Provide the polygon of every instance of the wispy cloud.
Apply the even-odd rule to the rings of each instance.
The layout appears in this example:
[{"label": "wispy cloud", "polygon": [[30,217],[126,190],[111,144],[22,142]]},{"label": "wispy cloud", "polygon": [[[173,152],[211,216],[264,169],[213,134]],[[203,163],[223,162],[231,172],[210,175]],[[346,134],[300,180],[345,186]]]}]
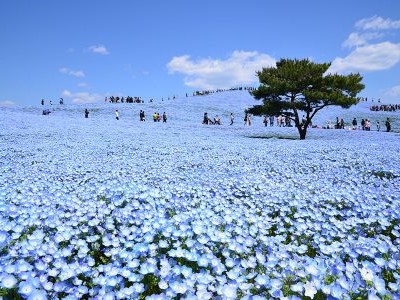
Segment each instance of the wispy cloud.
[{"label": "wispy cloud", "polygon": [[385,70],[391,68],[400,62],[400,44],[396,43],[384,38],[388,36],[388,32],[400,29],[400,20],[385,19],[375,15],[374,17],[361,19],[355,23],[356,31],[351,33],[348,38],[344,41],[343,46],[352,49],[350,53],[344,57],[338,57],[334,59],[330,68],[328,71],[332,73],[344,73],[362,71],[374,71]]},{"label": "wispy cloud", "polygon": [[370,18],[365,18],[360,20],[356,22],[355,27],[359,29],[366,30],[381,30],[396,29],[400,29],[400,20],[392,20],[389,18],[385,19],[379,16],[374,16]]},{"label": "wispy cloud", "polygon": [[377,32],[372,32],[362,33],[354,32],[349,35],[349,36],[346,41],[342,44],[344,47],[351,48],[366,45],[369,41],[374,40],[375,40],[384,36],[384,34]]},{"label": "wispy cloud", "polygon": [[106,47],[103,45],[95,45],[88,47],[88,51],[92,52],[93,53],[104,55],[106,55],[110,54]]},{"label": "wispy cloud", "polygon": [[69,68],[63,67],[64,68],[60,68],[59,71],[64,74],[70,75],[76,77],[81,78],[85,77],[85,75],[83,71],[79,70],[73,70]]},{"label": "wispy cloud", "polygon": [[89,86],[88,85],[86,82],[81,82],[80,84],[79,82],[77,86],[81,88],[85,88]]},{"label": "wispy cloud", "polygon": [[5,101],[0,101],[0,107],[11,107],[16,105],[16,103],[10,100],[3,100]]},{"label": "wispy cloud", "polygon": [[398,86],[395,86],[388,90],[385,94],[389,96],[400,97],[400,85],[396,85]]},{"label": "wispy cloud", "polygon": [[276,62],[274,58],[266,54],[259,53],[256,51],[249,52],[245,51],[234,51],[227,59],[223,60],[219,59],[205,58],[194,60],[188,55],[179,56],[173,57],[171,61],[166,65],[171,74],[176,73],[180,73],[186,75],[184,82],[186,86],[202,89],[209,89],[228,88],[239,85],[253,84],[259,81],[255,73],[264,67],[273,66]]},{"label": "wispy cloud", "polygon": [[65,90],[61,93],[63,97],[71,99],[72,102],[76,104],[84,104],[95,103],[100,101],[105,98],[101,95],[95,93],[91,94],[87,92],[80,92],[74,93],[69,91],[69,90]]}]

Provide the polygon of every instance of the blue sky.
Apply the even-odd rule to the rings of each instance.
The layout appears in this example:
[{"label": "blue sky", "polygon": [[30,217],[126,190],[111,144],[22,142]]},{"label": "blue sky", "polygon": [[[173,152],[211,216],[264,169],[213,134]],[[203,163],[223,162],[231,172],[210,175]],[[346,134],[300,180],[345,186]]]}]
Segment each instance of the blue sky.
[{"label": "blue sky", "polygon": [[265,66],[271,66],[281,58],[309,58],[316,62],[332,62],[331,71],[340,73],[359,72],[363,75],[366,88],[361,95],[392,103],[400,103],[400,0],[363,1],[359,0],[311,1],[284,0],[276,1],[254,0],[239,1],[213,0],[130,1],[76,0],[63,1],[45,0],[1,0],[0,5],[0,106],[11,105],[37,105],[42,98],[57,102],[61,96],[66,103],[79,103],[102,102],[106,96],[140,96],[144,99],[179,96],[198,90],[225,88],[237,86],[258,86],[258,81],[255,72]]}]

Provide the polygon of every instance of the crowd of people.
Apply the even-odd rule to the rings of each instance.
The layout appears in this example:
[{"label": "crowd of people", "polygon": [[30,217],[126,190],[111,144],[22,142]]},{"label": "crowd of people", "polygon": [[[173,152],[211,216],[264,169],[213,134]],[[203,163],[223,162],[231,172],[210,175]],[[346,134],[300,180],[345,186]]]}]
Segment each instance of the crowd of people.
[{"label": "crowd of people", "polygon": [[[209,90],[197,91],[193,92],[193,96],[201,96],[224,92],[231,91],[239,91],[243,90],[252,91],[256,89],[255,87],[234,87],[236,88],[224,89]],[[188,97],[188,94],[186,94],[186,97]]]},{"label": "crowd of people", "polygon": [[385,104],[383,105],[374,105],[370,107],[370,110],[373,111],[387,111],[391,112],[395,111],[400,110],[400,105],[398,104]]},{"label": "crowd of people", "polygon": [[[105,97],[104,102],[107,103],[144,103],[145,101],[139,96],[133,96],[135,97],[127,96],[112,96],[114,95]],[[234,88],[226,89],[208,90],[198,91],[194,91],[192,95],[195,96],[199,96],[230,91],[243,90],[251,91],[256,89],[253,87],[236,87]],[[56,103],[52,101],[54,100],[49,100],[41,99],[41,105],[43,106],[46,104],[52,105]],[[176,95],[172,95],[174,96],[165,97],[165,99],[176,99]],[[59,104],[64,105],[64,99],[60,97]],[[150,103],[154,101],[151,97],[149,100]],[[188,92],[184,96],[189,97]],[[164,97],[162,97],[160,101],[164,101]]]},{"label": "crowd of people", "polygon": [[105,98],[104,102],[109,103],[144,103],[144,101],[140,98],[142,97],[133,97],[129,96],[125,97],[113,96],[109,96],[111,97],[105,97]]}]

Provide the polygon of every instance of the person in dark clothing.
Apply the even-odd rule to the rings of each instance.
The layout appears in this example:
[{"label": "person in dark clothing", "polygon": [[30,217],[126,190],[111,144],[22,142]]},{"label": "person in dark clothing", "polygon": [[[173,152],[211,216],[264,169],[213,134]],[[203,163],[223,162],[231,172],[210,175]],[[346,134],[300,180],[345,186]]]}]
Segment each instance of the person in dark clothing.
[{"label": "person in dark clothing", "polygon": [[145,112],[142,110],[140,110],[140,115],[139,113],[140,119],[140,121],[145,121]]},{"label": "person in dark clothing", "polygon": [[352,122],[353,128],[353,130],[357,129],[357,121],[355,117]]},{"label": "person in dark clothing", "polygon": [[89,113],[88,109],[85,109],[85,118],[88,118],[89,114]]},{"label": "person in dark clothing", "polygon": [[392,131],[391,130],[391,124],[389,119],[388,117],[385,123],[387,133],[388,132]]},{"label": "person in dark clothing", "polygon": [[206,111],[204,114],[203,120],[203,124],[207,124],[208,126],[209,121],[208,114]]}]

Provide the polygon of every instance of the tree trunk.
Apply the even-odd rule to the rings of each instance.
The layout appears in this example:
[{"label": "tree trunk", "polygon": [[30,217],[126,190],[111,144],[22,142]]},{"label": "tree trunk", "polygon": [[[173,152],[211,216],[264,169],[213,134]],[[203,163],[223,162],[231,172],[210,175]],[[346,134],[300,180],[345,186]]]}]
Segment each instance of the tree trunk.
[{"label": "tree trunk", "polygon": [[305,140],[307,131],[307,127],[304,127],[304,129],[301,125],[297,127],[298,129],[299,134],[300,136],[300,140]]}]

